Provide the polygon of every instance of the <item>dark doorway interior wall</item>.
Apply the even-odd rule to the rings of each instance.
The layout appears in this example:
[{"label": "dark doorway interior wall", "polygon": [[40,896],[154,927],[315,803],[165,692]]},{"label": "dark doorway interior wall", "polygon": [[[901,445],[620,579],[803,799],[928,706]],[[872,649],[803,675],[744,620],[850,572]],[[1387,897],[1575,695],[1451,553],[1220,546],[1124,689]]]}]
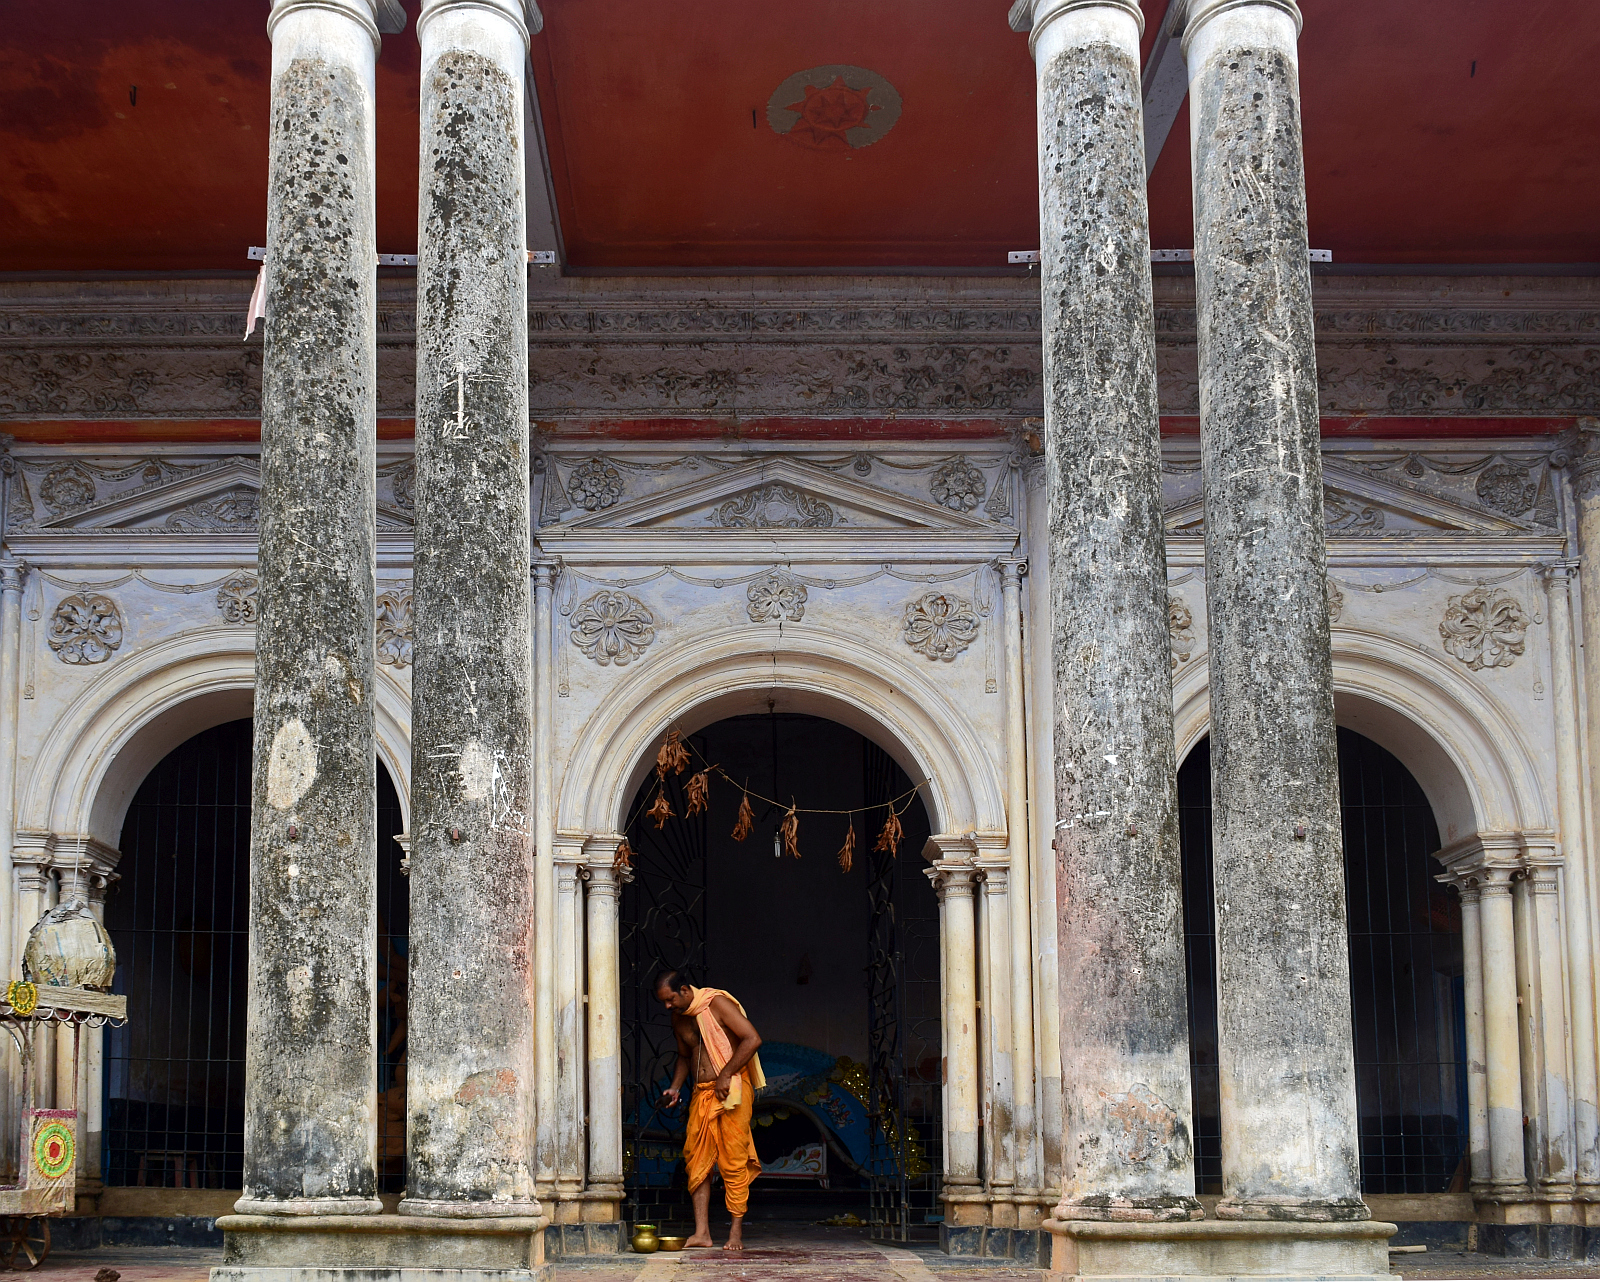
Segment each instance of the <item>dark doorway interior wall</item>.
[{"label": "dark doorway interior wall", "polygon": [[[904,832],[897,858],[875,857],[871,848],[887,815],[881,804],[909,791],[912,783],[886,753],[850,729],[814,716],[775,714],[724,719],[689,738],[696,761],[682,777],[668,775],[667,794],[675,815],[660,828],[643,813],[655,794],[655,775],[648,775],[634,802],[628,835],[636,855],[633,880],[622,894],[624,1137],[630,1218],[675,1222],[687,1213],[680,1151],[687,1108],[661,1110],[655,1103],[676,1062],[670,1022],[647,988],[661,967],[687,966],[698,984],[729,990],[743,1003],[762,1036],[769,1088],[757,1105],[754,1132],[763,1163],[793,1158],[793,1177],[763,1176],[754,1187],[750,1215],[811,1219],[848,1210],[865,1219],[891,1202],[926,1229],[941,1161],[938,908],[921,856],[929,829],[921,799],[901,801]],[[732,841],[742,790],[713,774],[709,812],[687,819],[683,783],[707,763],[717,763],[744,788],[785,803],[780,807],[752,798],[756,823],[745,842]],[[774,848],[774,838],[789,803],[847,813],[800,816],[798,860]],[[852,822],[856,837],[852,871],[842,872],[837,857]],[[801,1174],[821,1146],[826,1180]],[[904,1129],[873,1128],[871,1115],[904,1121]]]},{"label": "dark doorway interior wall", "polygon": [[[252,722],[245,718],[203,731],[173,751],[146,777],[129,808],[120,840],[122,857],[106,902],[106,921],[119,956],[115,990],[129,996],[129,1023],[106,1034],[104,1177],[107,1184],[236,1189],[242,1186],[244,1059]],[[401,811],[393,784],[382,765],[378,770],[380,1042],[379,1091],[392,1087],[404,1046],[404,956],[409,913],[397,842]],[[384,1111],[380,1110],[380,1154],[395,1153]],[[402,1125],[396,1178],[404,1182]]]},{"label": "dark doorway interior wall", "polygon": [[[1433,812],[1415,778],[1391,753],[1352,730],[1338,730],[1362,1187],[1369,1194],[1439,1193],[1461,1183],[1467,1149],[1463,961],[1459,901],[1433,878],[1444,870],[1431,856],[1441,847]],[[1212,871],[1209,743],[1202,740],[1179,771],[1198,1191],[1221,1193],[1220,1110],[1217,1071],[1217,1003]]]}]

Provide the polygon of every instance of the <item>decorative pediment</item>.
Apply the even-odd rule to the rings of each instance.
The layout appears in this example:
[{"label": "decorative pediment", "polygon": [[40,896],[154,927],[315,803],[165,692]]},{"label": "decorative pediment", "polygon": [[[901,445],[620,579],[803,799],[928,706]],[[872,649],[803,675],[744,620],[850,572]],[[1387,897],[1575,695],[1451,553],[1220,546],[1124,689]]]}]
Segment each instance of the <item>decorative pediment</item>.
[{"label": "decorative pediment", "polygon": [[[923,553],[958,545],[963,556],[1008,550],[1016,541],[1016,532],[959,511],[914,499],[793,457],[758,459],[712,475],[698,474],[690,482],[541,528],[538,541],[549,550],[574,556],[630,548],[635,557],[669,539],[675,548],[689,547],[711,553],[741,555],[746,545],[770,552],[775,544],[792,545],[812,552],[869,553],[868,559],[884,560],[889,553],[913,549]],[[863,545],[867,535],[875,552]]]},{"label": "decorative pediment", "polygon": [[[1531,520],[1496,512],[1448,497],[1374,476],[1370,470],[1352,468],[1324,458],[1324,517],[1329,539],[1405,537],[1424,535],[1461,535],[1488,537],[1549,534],[1549,527]],[[1200,536],[1203,532],[1203,501],[1196,484],[1164,514],[1169,537]]]},{"label": "decorative pediment", "polygon": [[[255,458],[234,457],[197,467],[151,470],[155,479],[80,503],[50,502],[52,497],[86,498],[95,493],[94,474],[80,464],[64,464],[46,474],[40,486],[44,511],[31,526],[35,533],[71,534],[254,535],[259,525],[261,477]],[[410,533],[410,516],[390,503],[379,503],[378,520],[379,533]]]}]

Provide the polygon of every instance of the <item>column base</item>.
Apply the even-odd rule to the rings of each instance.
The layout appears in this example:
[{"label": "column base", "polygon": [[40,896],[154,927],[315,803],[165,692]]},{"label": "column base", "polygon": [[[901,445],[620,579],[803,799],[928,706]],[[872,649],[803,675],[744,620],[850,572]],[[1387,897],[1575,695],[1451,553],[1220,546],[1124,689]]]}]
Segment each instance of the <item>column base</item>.
[{"label": "column base", "polygon": [[1349,1222],[1371,1220],[1371,1211],[1360,1197],[1328,1200],[1283,1197],[1239,1198],[1223,1197],[1216,1205],[1212,1213],[1215,1219],[1237,1221],[1328,1222]]},{"label": "column base", "polygon": [[545,1216],[467,1219],[388,1215],[362,1216],[270,1216],[237,1215],[218,1218],[216,1225],[224,1234],[223,1265],[211,1269],[211,1282],[548,1282],[550,1271],[544,1253]]},{"label": "column base", "polygon": [[1398,1226],[1377,1221],[1337,1222],[1232,1221],[1148,1222],[1065,1221],[1052,1219],[1043,1226],[1052,1234],[1051,1272],[1069,1277],[1170,1282],[1247,1277],[1254,1279],[1390,1279],[1386,1244]]}]

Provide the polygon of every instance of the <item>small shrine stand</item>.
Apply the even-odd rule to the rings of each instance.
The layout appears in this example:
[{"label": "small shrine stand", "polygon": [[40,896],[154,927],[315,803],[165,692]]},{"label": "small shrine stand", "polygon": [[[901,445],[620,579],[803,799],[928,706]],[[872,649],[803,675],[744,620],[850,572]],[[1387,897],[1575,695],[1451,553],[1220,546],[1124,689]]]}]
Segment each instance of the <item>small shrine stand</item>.
[{"label": "small shrine stand", "polygon": [[[49,1219],[75,1209],[77,1164],[78,1070],[82,1027],[121,1027],[127,1023],[127,997],[87,988],[14,981],[8,984],[0,1001],[0,1022],[19,1048],[22,1067],[19,1164],[21,1168],[19,1185],[0,1187],[0,1267],[27,1271],[38,1266],[49,1253],[51,1242]],[[37,1089],[34,1049],[38,1029],[49,1022],[72,1030],[72,1096],[66,1108],[37,1109]]]}]

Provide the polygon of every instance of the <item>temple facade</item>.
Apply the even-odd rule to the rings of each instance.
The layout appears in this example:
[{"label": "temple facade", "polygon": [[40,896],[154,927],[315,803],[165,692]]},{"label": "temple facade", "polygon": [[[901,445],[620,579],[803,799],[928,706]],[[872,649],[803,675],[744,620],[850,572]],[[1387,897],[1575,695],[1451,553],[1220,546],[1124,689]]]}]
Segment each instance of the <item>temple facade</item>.
[{"label": "temple facade", "polygon": [[[657,750],[674,732],[753,796],[774,781],[754,842],[777,846],[781,806],[838,789],[862,867],[838,860],[885,963],[866,991],[813,971],[844,937],[827,894],[735,909],[797,918],[814,944],[711,968],[711,983],[766,995],[750,1012],[785,1064],[765,1123],[814,1127],[755,1189],[857,1190],[874,1231],[1082,1275],[1386,1276],[1390,1240],[1569,1258],[1600,1251],[1599,909],[1600,671],[1584,644],[1600,623],[1600,306],[1591,276],[1533,271],[1324,271],[1308,235],[1293,0],[1189,0],[1150,43],[1133,0],[1020,0],[1011,23],[1037,67],[1040,250],[1003,272],[574,273],[550,253],[561,200],[529,52],[547,17],[526,0],[273,0],[266,228],[261,273],[11,274],[0,291],[0,955],[17,961],[31,924],[58,901],[87,898],[123,953],[131,1028],[41,1060],[47,1096],[80,1077],[80,1219],[173,1222],[227,1237],[220,1279],[542,1269],[550,1258],[624,1251],[630,1225],[673,1203],[671,1122],[651,1110],[664,1063],[644,985],[658,966],[718,959],[719,837],[642,816],[654,788],[690,823]],[[397,39],[421,44],[418,254],[377,267],[374,58]],[[1146,188],[1153,67],[1169,56],[1188,78],[1195,240],[1186,261],[1153,261]],[[828,749],[779,773],[779,739],[825,722],[884,782],[827,784]],[[783,1020],[812,992],[867,1015],[843,1033]],[[884,798],[897,797],[909,838],[867,863]],[[901,97],[861,80],[880,134]],[[813,127],[786,103],[763,127]],[[804,856],[833,862],[833,828]]]}]

